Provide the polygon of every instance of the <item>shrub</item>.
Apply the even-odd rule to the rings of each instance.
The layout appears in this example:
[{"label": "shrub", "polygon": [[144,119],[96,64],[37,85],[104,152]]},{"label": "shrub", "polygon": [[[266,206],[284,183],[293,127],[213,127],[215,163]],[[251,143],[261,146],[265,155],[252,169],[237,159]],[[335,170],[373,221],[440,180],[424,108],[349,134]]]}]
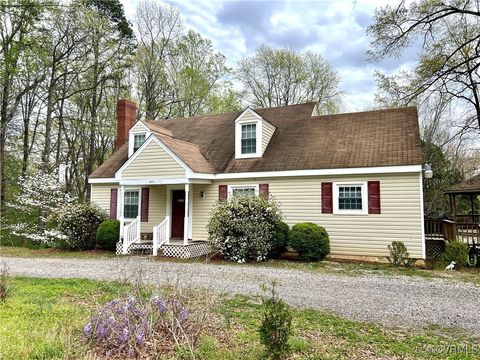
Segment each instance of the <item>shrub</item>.
[{"label": "shrub", "polygon": [[284,222],[280,222],[275,225],[274,232],[273,243],[272,248],[269,253],[269,258],[276,259],[285,252],[290,238],[290,229],[288,225]]},{"label": "shrub", "polygon": [[99,226],[97,230],[96,237],[97,244],[101,249],[114,251],[116,248],[116,244],[119,240],[120,226],[120,221],[112,219],[107,219],[102,222]]},{"label": "shrub", "polygon": [[396,266],[408,266],[410,265],[409,254],[407,250],[407,248],[403,242],[399,241],[393,241],[391,245],[387,245],[390,252],[390,257],[386,258],[390,261],[389,262]]},{"label": "shrub", "polygon": [[227,260],[240,262],[244,262],[248,260],[259,261],[265,260],[273,246],[273,240],[275,228],[275,224],[281,221],[281,212],[276,202],[273,198],[268,198],[248,196],[239,196],[229,200],[218,202],[213,209],[207,226],[209,233],[209,239],[215,249],[220,250],[223,255]]},{"label": "shrub", "polygon": [[117,358],[137,358],[142,354],[153,354],[156,359],[164,349],[158,347],[174,346],[197,341],[199,334],[195,326],[195,322],[188,309],[176,298],[169,298],[163,299],[156,296],[146,300],[139,297],[130,296],[113,300],[101,306],[95,311],[90,320],[85,326],[83,333],[88,342],[99,352],[107,358],[113,357]]},{"label": "shrub", "polygon": [[290,244],[298,253],[301,259],[306,260],[323,260],[330,252],[330,246],[328,232],[322,227],[310,222],[306,222],[304,223],[300,223],[293,226],[290,237]]},{"label": "shrub", "polygon": [[455,260],[456,264],[456,267],[460,268],[466,265],[468,260],[468,245],[460,240],[455,240],[453,241],[449,241],[446,243],[446,247],[444,255],[444,259],[449,263]]},{"label": "shrub", "polygon": [[262,343],[266,348],[268,356],[273,359],[280,359],[287,354],[289,350],[288,339],[292,332],[292,316],[290,308],[283,300],[279,298],[275,290],[275,283],[273,283],[270,296],[262,299],[263,313],[263,317],[261,325],[259,329],[260,339]]},{"label": "shrub", "polygon": [[78,249],[85,250],[94,248],[96,243],[96,232],[100,223],[108,217],[105,212],[95,205],[87,203],[77,203],[65,207],[65,208],[59,215],[59,229],[67,238],[56,245],[59,247],[70,249]]}]

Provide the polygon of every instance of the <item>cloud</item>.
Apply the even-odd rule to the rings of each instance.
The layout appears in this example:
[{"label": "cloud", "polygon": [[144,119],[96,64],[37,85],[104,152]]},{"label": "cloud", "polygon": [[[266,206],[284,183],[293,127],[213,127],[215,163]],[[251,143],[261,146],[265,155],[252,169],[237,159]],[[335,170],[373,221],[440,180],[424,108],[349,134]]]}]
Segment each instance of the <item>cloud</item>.
[{"label": "cloud", "polygon": [[[370,106],[374,99],[375,85],[373,74],[376,68],[390,74],[402,67],[411,66],[416,60],[415,44],[404,52],[404,56],[399,59],[386,59],[376,65],[368,62],[366,56],[370,40],[366,34],[366,29],[372,22],[376,6],[384,6],[385,0],[319,1],[297,1],[293,0],[275,1],[244,1],[170,0],[169,2],[179,8],[184,18],[186,25],[212,41],[214,47],[226,56],[229,66],[233,67],[242,57],[252,55],[261,44],[266,44],[276,48],[287,47],[300,51],[310,50],[321,54],[342,77],[341,87],[346,93],[345,98],[346,110],[358,110],[365,106]],[[123,0],[129,19],[138,0],[129,1]]]}]

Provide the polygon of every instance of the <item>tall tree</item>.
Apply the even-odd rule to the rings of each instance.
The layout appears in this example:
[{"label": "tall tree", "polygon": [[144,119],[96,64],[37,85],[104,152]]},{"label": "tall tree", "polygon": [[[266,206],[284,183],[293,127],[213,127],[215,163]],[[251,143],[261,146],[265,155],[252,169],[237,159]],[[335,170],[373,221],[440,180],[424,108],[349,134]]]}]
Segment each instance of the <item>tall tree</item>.
[{"label": "tall tree", "polygon": [[169,67],[171,56],[171,50],[175,42],[181,35],[183,24],[179,11],[174,6],[146,0],[139,3],[137,10],[135,21],[138,37],[138,47],[135,64],[136,64],[135,72],[137,79],[139,98],[141,106],[140,110],[144,112],[147,119],[158,119],[163,112],[163,117],[169,117],[169,107],[174,103],[175,95],[172,89],[169,77]]},{"label": "tall tree", "polygon": [[22,71],[19,67],[20,58],[22,54],[31,44],[33,39],[31,37],[32,31],[36,23],[39,19],[42,9],[36,1],[30,0],[2,0],[0,3],[0,37],[1,41],[0,52],[0,169],[0,215],[3,213],[5,204],[5,189],[6,181],[4,163],[5,165],[6,137],[8,126],[14,117],[23,95],[37,86],[42,78],[35,78],[31,81],[24,84],[19,84],[18,80],[18,73]]},{"label": "tall tree", "polygon": [[175,103],[173,106],[174,110],[172,115],[178,117],[186,117],[198,115],[206,112],[208,108],[208,104],[210,97],[221,86],[221,80],[231,71],[226,65],[226,57],[220,53],[214,51],[211,41],[202,37],[200,34],[190,30],[187,34],[178,39],[172,51],[172,84],[175,90]]},{"label": "tall tree", "polygon": [[287,49],[276,49],[263,45],[258,49],[254,55],[240,61],[237,71],[237,78],[242,82],[249,101],[258,106],[267,107],[288,105],[312,101],[316,101],[319,113],[331,113],[337,111],[341,104],[341,97],[342,93],[339,89],[339,76],[320,55],[310,52],[300,53]]},{"label": "tall tree", "polygon": [[460,102],[460,106],[468,107],[472,110],[467,116],[476,124],[477,130],[480,130],[480,95],[479,91],[480,41],[480,4],[478,0],[458,0],[440,1],[422,0],[408,5],[402,0],[397,7],[388,5],[377,10],[374,23],[368,27],[368,32],[372,38],[371,47],[368,53],[372,61],[378,61],[387,57],[399,57],[404,49],[410,46],[418,45],[420,51],[418,64],[414,70],[408,74],[408,81],[399,88],[402,94],[400,99],[405,103],[409,102],[420,94],[435,91],[440,91],[449,95]]}]

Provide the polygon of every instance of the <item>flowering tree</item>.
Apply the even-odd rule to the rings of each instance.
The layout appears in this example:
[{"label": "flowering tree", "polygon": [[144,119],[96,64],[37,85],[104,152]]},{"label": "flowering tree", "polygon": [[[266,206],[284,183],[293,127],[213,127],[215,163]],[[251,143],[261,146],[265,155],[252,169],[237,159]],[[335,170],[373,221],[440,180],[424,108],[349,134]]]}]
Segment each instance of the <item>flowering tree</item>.
[{"label": "flowering tree", "polygon": [[19,221],[9,227],[13,235],[24,237],[33,241],[50,245],[57,239],[65,237],[61,233],[52,226],[54,215],[65,205],[76,199],[64,192],[63,184],[60,183],[54,174],[46,174],[39,172],[20,179],[20,193],[15,197],[13,202],[6,204],[11,209],[17,211]]}]

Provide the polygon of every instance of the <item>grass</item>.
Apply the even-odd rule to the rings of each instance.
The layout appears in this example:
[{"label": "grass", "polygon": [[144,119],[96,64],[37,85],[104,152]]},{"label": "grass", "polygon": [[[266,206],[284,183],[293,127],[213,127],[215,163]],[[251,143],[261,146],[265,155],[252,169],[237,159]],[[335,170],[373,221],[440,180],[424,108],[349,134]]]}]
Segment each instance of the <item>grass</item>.
[{"label": "grass", "polygon": [[107,257],[111,258],[116,257],[114,252],[98,250],[75,251],[71,251],[63,250],[52,248],[32,248],[24,247],[4,246],[0,246],[0,255],[10,257],[39,257],[62,258],[80,258],[84,259],[103,258]]},{"label": "grass", "polygon": [[[126,286],[121,284],[86,280],[59,279],[9,278],[10,295],[0,306],[0,351],[2,359],[85,359],[92,358],[91,352],[82,340],[81,332],[95,305],[110,300],[126,290]],[[479,341],[459,330],[435,327],[421,328],[390,328],[347,320],[332,314],[308,309],[302,310],[296,309],[294,313],[294,334],[290,341],[292,351],[290,359],[476,359],[480,359]],[[257,331],[261,320],[260,302],[258,298],[244,296],[226,297],[219,298],[219,305],[210,310],[212,319],[217,319],[215,326],[207,329],[196,349],[199,359],[262,359],[264,354]],[[177,348],[176,359],[187,358],[184,351]],[[451,349],[465,349],[472,352],[455,351]]]}]

